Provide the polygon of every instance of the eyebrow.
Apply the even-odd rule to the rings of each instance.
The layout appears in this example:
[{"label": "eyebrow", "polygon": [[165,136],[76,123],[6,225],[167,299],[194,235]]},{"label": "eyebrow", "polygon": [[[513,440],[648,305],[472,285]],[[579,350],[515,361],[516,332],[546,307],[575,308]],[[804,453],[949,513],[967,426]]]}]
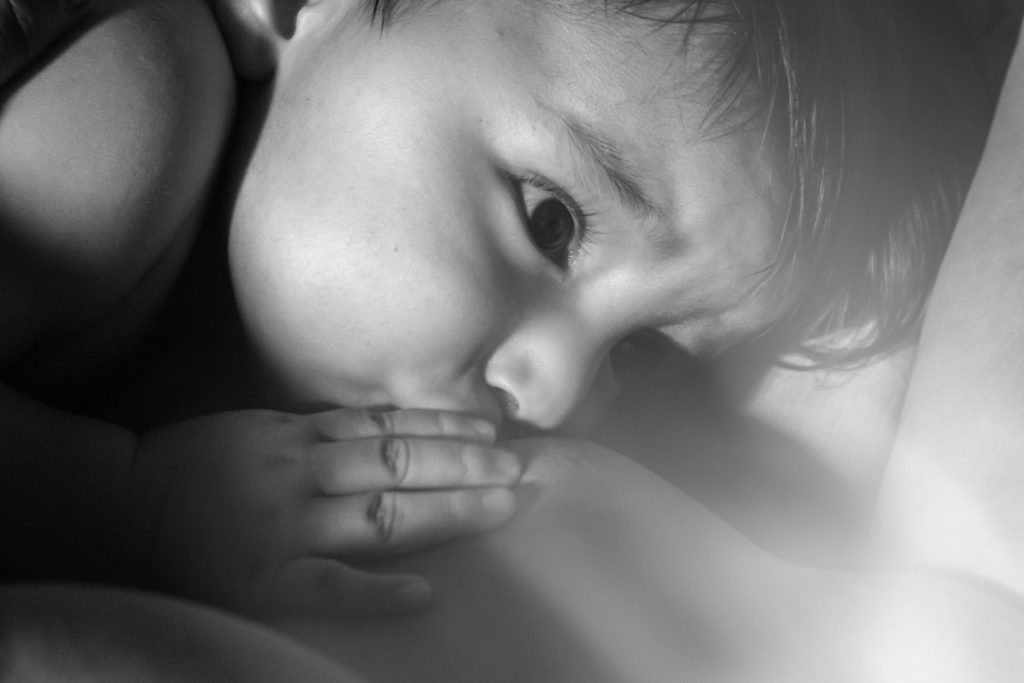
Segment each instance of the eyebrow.
[{"label": "eyebrow", "polygon": [[664,213],[648,196],[643,189],[637,173],[625,160],[624,156],[617,145],[587,123],[571,115],[559,114],[559,118],[567,129],[570,139],[582,156],[592,162],[599,169],[616,192],[622,203],[647,218],[664,218]]}]

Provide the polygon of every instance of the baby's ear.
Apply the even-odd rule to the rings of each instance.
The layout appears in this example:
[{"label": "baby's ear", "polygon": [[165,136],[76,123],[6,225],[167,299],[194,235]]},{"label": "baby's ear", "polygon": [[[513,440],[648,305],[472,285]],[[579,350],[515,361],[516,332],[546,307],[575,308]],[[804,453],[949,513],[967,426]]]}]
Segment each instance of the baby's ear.
[{"label": "baby's ear", "polygon": [[[213,5],[231,55],[232,63],[237,74],[245,80],[264,80],[272,76],[276,69],[281,49],[288,43],[294,33],[297,17],[304,7],[318,4],[324,0],[214,0]],[[357,0],[342,0],[351,4]]]}]

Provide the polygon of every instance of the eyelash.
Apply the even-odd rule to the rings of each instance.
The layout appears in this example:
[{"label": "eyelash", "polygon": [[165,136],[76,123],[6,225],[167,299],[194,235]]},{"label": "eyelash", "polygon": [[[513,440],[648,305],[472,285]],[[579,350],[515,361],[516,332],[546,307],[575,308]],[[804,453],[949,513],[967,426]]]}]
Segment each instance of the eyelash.
[{"label": "eyelash", "polygon": [[546,178],[537,174],[512,174],[511,179],[517,186],[519,197],[527,216],[529,212],[523,191],[523,186],[529,186],[547,193],[566,207],[573,219],[575,226],[574,234],[569,250],[566,267],[571,267],[578,259],[582,255],[586,254],[588,249],[591,245],[596,232],[591,225],[591,220],[595,214],[584,210],[578,202],[567,192],[559,186]]}]

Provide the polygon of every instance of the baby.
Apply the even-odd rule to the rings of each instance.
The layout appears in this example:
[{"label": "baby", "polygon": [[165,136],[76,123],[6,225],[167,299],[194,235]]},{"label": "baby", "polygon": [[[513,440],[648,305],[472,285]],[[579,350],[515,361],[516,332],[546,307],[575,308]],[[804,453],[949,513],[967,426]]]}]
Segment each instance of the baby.
[{"label": "baby", "polygon": [[[521,465],[512,453],[493,446],[497,425],[514,422],[542,429],[592,424],[618,390],[611,354],[622,342],[655,335],[674,344],[654,365],[663,376],[684,358],[707,358],[759,336],[814,363],[867,359],[905,340],[913,330],[983,136],[990,100],[976,68],[953,57],[942,68],[916,69],[966,41],[935,3],[730,2],[382,1],[177,0],[109,1],[97,5],[92,23],[9,89],[0,128],[1,310],[7,323],[0,348],[3,371],[3,516],[18,521],[5,542],[9,576],[59,575],[149,582],[250,613],[342,613],[418,607],[430,596],[422,579],[364,572],[350,561],[403,551],[494,526],[511,516]],[[120,363],[158,313],[183,266],[218,172],[230,214],[228,257],[240,318],[265,371],[269,400],[283,409],[215,414],[143,434],[47,408]],[[862,27],[899,27],[868,45]],[[232,120],[236,94],[232,70],[248,83]]]}]

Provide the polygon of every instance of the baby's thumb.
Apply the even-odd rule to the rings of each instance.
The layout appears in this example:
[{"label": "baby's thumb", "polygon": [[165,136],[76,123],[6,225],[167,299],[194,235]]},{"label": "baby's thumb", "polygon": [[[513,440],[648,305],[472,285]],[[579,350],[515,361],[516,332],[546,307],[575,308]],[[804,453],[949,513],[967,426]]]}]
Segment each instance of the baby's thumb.
[{"label": "baby's thumb", "polygon": [[59,37],[79,20],[92,4],[92,0],[0,0],[0,84],[4,83],[29,64]]}]

